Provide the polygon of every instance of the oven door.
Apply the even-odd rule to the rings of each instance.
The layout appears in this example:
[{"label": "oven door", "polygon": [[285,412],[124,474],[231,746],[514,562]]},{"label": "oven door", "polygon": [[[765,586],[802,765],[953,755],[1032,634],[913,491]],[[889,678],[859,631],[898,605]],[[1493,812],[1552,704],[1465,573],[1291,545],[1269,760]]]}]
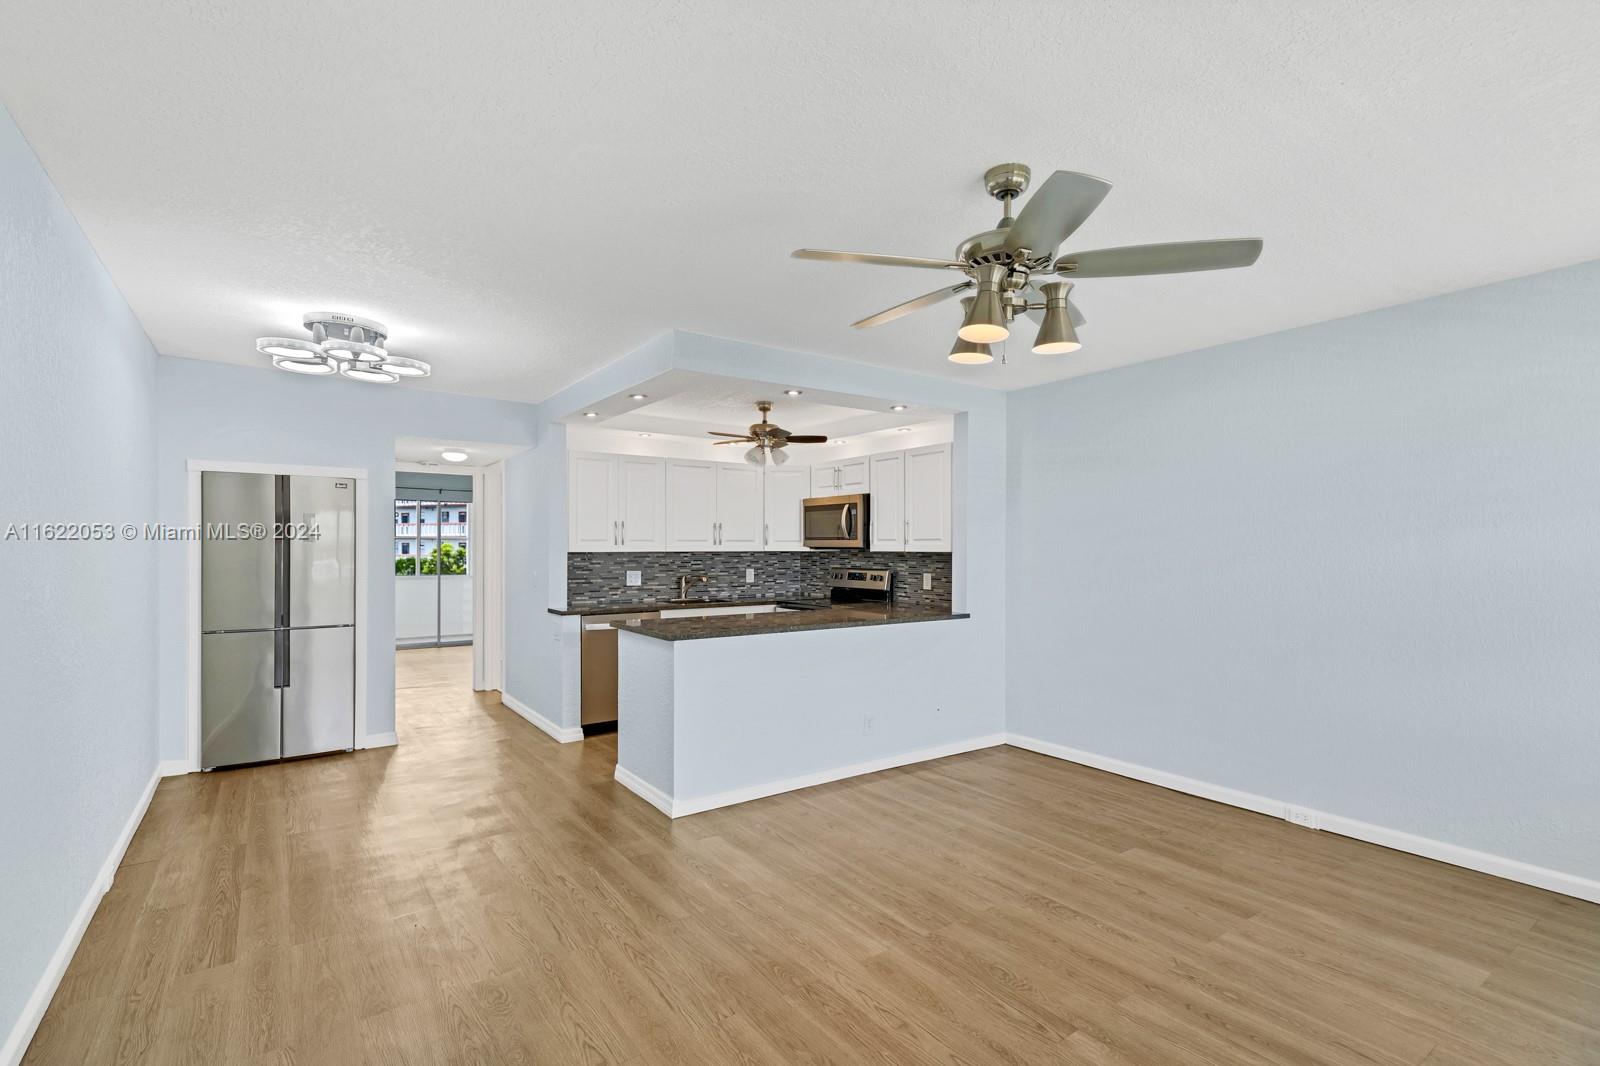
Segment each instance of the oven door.
[{"label": "oven door", "polygon": [[867,541],[867,498],[864,494],[806,499],[803,504],[804,542],[808,548],[865,548]]}]

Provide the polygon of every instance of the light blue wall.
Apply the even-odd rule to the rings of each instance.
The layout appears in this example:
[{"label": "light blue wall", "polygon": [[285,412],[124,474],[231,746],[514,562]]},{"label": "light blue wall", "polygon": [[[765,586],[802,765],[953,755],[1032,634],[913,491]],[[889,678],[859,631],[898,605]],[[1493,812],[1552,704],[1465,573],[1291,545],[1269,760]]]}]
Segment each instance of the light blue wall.
[{"label": "light blue wall", "polygon": [[[120,539],[107,542],[0,542],[0,851],[0,1045],[5,1041],[156,770],[155,551],[151,544]],[[0,527],[35,521],[146,522],[154,516],[153,445],[156,353],[9,116],[0,110],[0,455]]]},{"label": "light blue wall", "polygon": [[[369,471],[368,548],[376,579],[368,582],[367,649],[368,733],[394,731],[394,590],[387,563],[392,551],[393,472],[396,437],[410,435],[529,446],[536,440],[537,408],[532,405],[459,396],[420,389],[374,386],[348,381],[297,377],[274,370],[164,357],[159,360],[158,504],[162,521],[180,525],[187,522],[188,461],[194,459],[363,468]],[[161,547],[160,628],[161,743],[165,759],[182,759],[186,741],[186,545],[173,543]],[[508,463],[505,489],[508,529],[513,527],[512,516],[536,507],[544,488],[528,479],[531,467]],[[520,635],[508,625],[521,588],[507,584],[508,660]],[[508,545],[508,562],[515,554],[515,543]]]},{"label": "light blue wall", "polygon": [[1010,401],[1009,729],[1025,735],[1590,878],[1600,877],[1600,269],[1597,262],[1016,393]]}]

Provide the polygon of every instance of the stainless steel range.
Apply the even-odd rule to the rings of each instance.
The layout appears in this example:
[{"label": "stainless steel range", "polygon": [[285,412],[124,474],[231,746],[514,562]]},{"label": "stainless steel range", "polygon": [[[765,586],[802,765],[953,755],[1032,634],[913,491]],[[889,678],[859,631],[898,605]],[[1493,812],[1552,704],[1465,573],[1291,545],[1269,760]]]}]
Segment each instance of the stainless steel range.
[{"label": "stainless steel range", "polygon": [[886,569],[837,568],[829,572],[829,600],[836,605],[878,605],[887,606],[892,603],[893,571]]}]

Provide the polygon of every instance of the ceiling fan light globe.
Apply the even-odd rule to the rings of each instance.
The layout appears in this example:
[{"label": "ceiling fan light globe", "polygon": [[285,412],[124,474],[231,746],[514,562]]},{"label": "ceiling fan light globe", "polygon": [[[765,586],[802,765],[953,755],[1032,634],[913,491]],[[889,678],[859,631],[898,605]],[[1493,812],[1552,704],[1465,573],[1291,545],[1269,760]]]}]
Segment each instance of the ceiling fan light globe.
[{"label": "ceiling fan light globe", "polygon": [[980,365],[993,362],[994,358],[988,345],[974,343],[958,339],[947,357],[950,362],[962,365]]},{"label": "ceiling fan light globe", "polygon": [[1069,311],[1068,294],[1072,286],[1067,282],[1050,282],[1039,287],[1045,298],[1046,304],[1043,320],[1032,348],[1033,353],[1044,355],[1067,354],[1079,350],[1082,346],[1075,332]]},{"label": "ceiling fan light globe", "polygon": [[745,461],[753,465],[762,466],[765,464],[765,458],[764,449],[759,446],[755,446],[748,450],[745,454]]},{"label": "ceiling fan light globe", "polygon": [[978,293],[974,298],[965,320],[958,332],[961,339],[977,344],[990,344],[1005,340],[1010,335],[1005,320],[1003,304],[998,293],[985,290]]},{"label": "ceiling fan light globe", "polygon": [[782,465],[788,461],[788,456],[782,449],[774,449],[771,453],[771,462],[775,465]]}]

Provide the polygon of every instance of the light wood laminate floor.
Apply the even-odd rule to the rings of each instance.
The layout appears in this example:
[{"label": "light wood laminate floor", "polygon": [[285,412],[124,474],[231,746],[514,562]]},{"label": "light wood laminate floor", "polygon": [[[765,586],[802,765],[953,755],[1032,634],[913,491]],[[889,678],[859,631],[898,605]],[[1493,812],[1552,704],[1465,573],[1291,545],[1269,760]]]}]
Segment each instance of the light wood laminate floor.
[{"label": "light wood laminate floor", "polygon": [[497,702],[468,690],[469,648],[400,653],[399,747],[164,781],[28,1052],[27,1063],[662,1063],[1272,1064],[1600,1064],[1600,908],[1009,748],[997,748],[797,792],[672,823],[612,781],[614,737],[560,746]]}]

